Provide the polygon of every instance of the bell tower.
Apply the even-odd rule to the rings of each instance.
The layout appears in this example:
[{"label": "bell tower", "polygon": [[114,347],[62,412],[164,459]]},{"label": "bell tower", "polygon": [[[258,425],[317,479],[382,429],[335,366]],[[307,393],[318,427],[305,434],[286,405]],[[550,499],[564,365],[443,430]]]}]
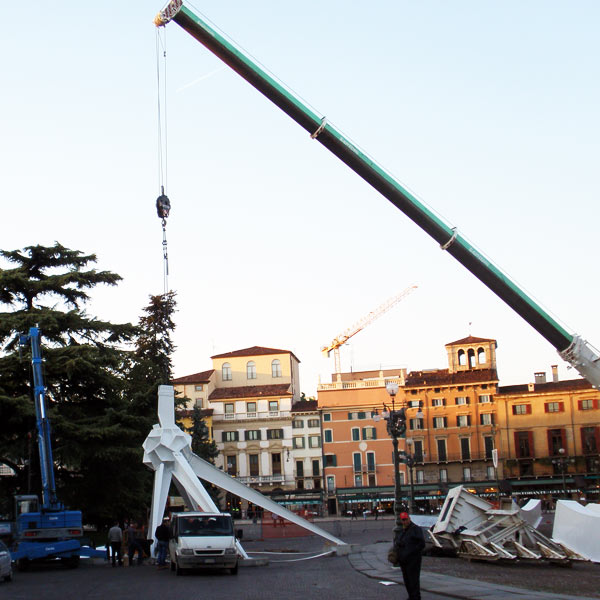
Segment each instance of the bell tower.
[{"label": "bell tower", "polygon": [[496,354],[497,342],[493,339],[480,338],[471,336],[465,338],[445,345],[448,358],[449,373],[454,373],[462,371],[478,370],[483,369],[496,369]]}]

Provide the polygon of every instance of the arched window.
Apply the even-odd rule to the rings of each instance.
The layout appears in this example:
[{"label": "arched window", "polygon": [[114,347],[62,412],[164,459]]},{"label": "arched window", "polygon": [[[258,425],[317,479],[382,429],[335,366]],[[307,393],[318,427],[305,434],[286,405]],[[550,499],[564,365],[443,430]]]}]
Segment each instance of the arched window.
[{"label": "arched window", "polygon": [[480,347],[477,352],[478,359],[478,363],[480,364],[484,364],[487,362],[486,359],[486,354],[484,349]]},{"label": "arched window", "polygon": [[469,349],[468,352],[468,364],[470,368],[472,368],[476,366],[475,355],[475,353],[473,349]]},{"label": "arched window", "polygon": [[222,377],[223,381],[228,381],[232,380],[232,378],[231,367],[229,363],[223,363],[222,368]]},{"label": "arched window", "polygon": [[249,361],[247,364],[247,379],[256,379],[256,365],[254,361]]},{"label": "arched window", "polygon": [[464,351],[462,349],[458,351],[458,359],[459,365],[464,366],[466,366],[467,362],[466,361],[466,355]]},{"label": "arched window", "polygon": [[281,364],[280,360],[275,358],[272,362],[272,376],[273,378],[277,378],[282,377]]}]

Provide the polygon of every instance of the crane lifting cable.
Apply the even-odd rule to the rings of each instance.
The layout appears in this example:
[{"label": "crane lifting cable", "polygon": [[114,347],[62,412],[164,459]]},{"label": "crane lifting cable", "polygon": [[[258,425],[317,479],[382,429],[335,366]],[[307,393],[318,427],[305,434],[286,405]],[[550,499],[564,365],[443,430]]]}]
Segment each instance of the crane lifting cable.
[{"label": "crane lifting cable", "polygon": [[166,220],[170,213],[171,204],[169,198],[164,193],[164,186],[161,189],[161,194],[156,201],[156,206],[158,217],[161,219],[163,235],[163,239],[162,243],[163,247],[164,275],[164,295],[168,294],[168,276],[169,272],[168,265],[168,256],[166,232]]},{"label": "crane lifting cable", "polygon": [[[160,193],[156,201],[156,208],[158,216],[161,220],[163,236],[162,244],[163,248],[163,287],[165,298],[169,290],[168,281],[169,269],[166,230],[166,220],[169,216],[171,207],[170,201],[165,191],[167,176],[167,134],[166,101],[166,34],[163,41],[157,28],[156,39],[157,84],[158,156],[158,181]],[[163,88],[163,100],[161,104],[161,56],[162,54]]]}]

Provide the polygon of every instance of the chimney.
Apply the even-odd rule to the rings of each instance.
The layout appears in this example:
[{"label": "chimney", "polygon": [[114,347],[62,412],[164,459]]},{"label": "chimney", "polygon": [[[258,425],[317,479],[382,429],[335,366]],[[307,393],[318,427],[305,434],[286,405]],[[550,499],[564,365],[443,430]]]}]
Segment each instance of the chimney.
[{"label": "chimney", "polygon": [[535,387],[534,383],[528,383],[528,390],[529,392],[533,392],[535,391]]},{"label": "chimney", "polygon": [[546,383],[546,373],[544,372],[537,372],[533,374],[535,379],[535,384],[539,384]]},{"label": "chimney", "polygon": [[553,365],[551,366],[552,374],[552,381],[554,382],[558,382],[559,380],[558,371],[558,367],[557,365]]}]

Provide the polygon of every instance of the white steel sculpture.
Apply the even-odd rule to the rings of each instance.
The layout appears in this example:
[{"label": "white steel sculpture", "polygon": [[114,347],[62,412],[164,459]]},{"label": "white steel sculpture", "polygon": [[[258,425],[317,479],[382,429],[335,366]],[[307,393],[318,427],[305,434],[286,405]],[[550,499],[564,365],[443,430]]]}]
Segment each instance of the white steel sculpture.
[{"label": "white steel sculpture", "polygon": [[[159,424],[155,424],[143,444],[144,452],[143,462],[155,472],[149,528],[150,536],[161,522],[164,514],[170,484],[173,480],[185,503],[187,509],[206,512],[220,512],[201,482],[200,478],[253,503],[310,531],[338,545],[338,553],[343,553],[350,548],[346,543],[264,496],[259,492],[243,484],[197,456],[191,450],[191,436],[180,429],[175,423],[173,386],[159,386],[158,397],[158,412]],[[244,558],[248,557],[238,541],[238,550]]]},{"label": "white steel sculpture", "polygon": [[[460,485],[449,491],[436,525],[428,532],[435,546],[441,548],[448,544],[462,558],[492,561],[503,560],[507,561],[522,560],[538,561],[543,560],[560,563],[567,563],[571,560],[586,560],[579,553],[566,545],[546,537],[524,518],[523,512],[514,504],[510,498],[501,500],[500,508],[495,509],[492,504],[468,492]],[[531,515],[534,522],[535,508]]]},{"label": "white steel sculpture", "polygon": [[585,507],[577,502],[568,500],[558,500],[556,506],[552,537],[553,541],[568,546],[589,560],[600,563],[600,545],[598,541],[600,537],[600,504],[589,504]]}]

